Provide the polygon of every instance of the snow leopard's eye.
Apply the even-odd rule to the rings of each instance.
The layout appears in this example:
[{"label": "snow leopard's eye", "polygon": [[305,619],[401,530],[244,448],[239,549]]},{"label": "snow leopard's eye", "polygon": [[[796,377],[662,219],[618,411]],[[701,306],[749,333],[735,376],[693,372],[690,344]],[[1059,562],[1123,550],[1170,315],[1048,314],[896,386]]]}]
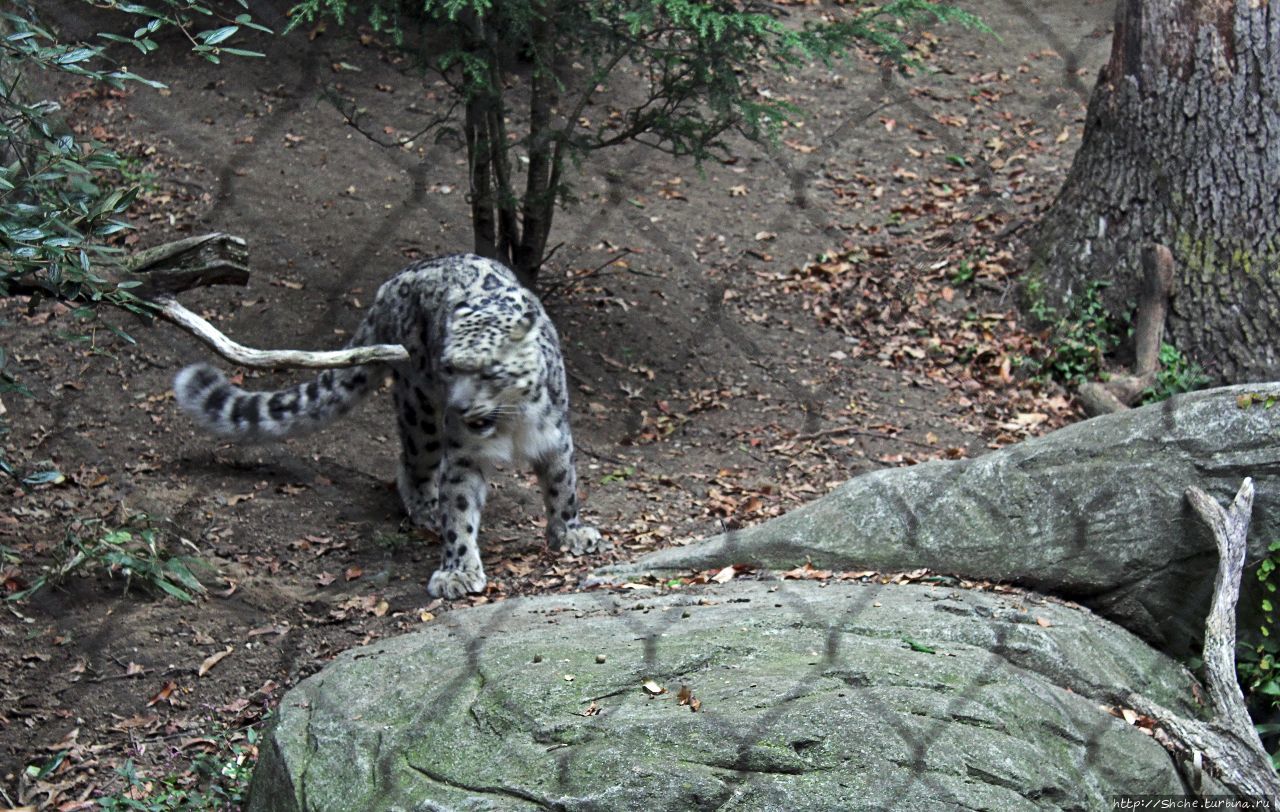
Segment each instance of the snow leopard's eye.
[{"label": "snow leopard's eye", "polygon": [[493,428],[496,424],[497,419],[495,413],[490,413],[466,420],[465,424],[470,431],[477,433],[483,433]]}]

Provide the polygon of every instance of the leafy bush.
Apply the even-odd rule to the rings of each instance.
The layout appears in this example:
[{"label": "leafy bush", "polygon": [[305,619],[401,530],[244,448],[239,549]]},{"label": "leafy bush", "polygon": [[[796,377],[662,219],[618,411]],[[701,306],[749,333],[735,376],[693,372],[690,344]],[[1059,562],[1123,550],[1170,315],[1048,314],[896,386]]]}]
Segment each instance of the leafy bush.
[{"label": "leafy bush", "polygon": [[1062,315],[1032,291],[1031,313],[1034,317],[1049,326],[1048,336],[1043,355],[1034,362],[1039,375],[1070,385],[1096,378],[1101,374],[1104,358],[1118,346],[1120,331],[1106,308],[1101,295],[1108,282],[1094,282],[1089,285],[1081,296],[1073,300],[1067,313]]},{"label": "leafy bush", "polygon": [[[203,563],[197,558],[185,555],[175,555],[168,550],[156,528],[152,527],[146,515],[136,515],[123,527],[108,527],[101,519],[81,519],[69,528],[62,542],[52,551],[53,563],[45,566],[25,587],[6,597],[11,601],[22,600],[46,586],[60,583],[70,575],[99,569],[114,577],[124,577],[126,590],[135,583],[189,603],[206,590],[191,570]],[[12,563],[16,555],[8,549],[5,556]]]},{"label": "leafy bush", "polygon": [[[56,32],[41,23],[33,6],[19,3],[16,11],[0,11],[0,142],[4,145],[0,170],[0,296],[16,291],[97,304],[104,301],[131,310],[140,310],[140,303],[128,293],[128,284],[109,284],[96,269],[110,264],[119,252],[109,244],[112,236],[130,227],[122,219],[138,193],[137,186],[125,180],[132,172],[122,157],[93,139],[79,139],[59,117],[60,104],[43,97],[32,81],[35,74],[57,72],[120,89],[130,83],[164,87],[115,64],[106,52],[111,43],[130,44],[145,54],[158,48],[153,36],[167,25],[187,32],[195,52],[217,63],[223,54],[262,55],[225,44],[244,27],[267,31],[245,12],[228,21],[210,6],[186,0],[164,0],[159,9],[134,2],[115,6],[141,25],[129,36],[100,32],[97,43],[61,42]],[[220,23],[204,30],[192,25],[195,21]]]},{"label": "leafy bush", "polygon": [[[116,65],[107,51],[114,44],[128,44],[145,55],[159,47],[153,37],[167,26],[184,31],[197,54],[216,63],[224,54],[261,55],[227,45],[244,28],[267,31],[247,14],[248,0],[237,0],[246,12],[228,19],[214,7],[194,0],[159,0],[158,7],[135,2],[111,4],[135,28],[130,35],[99,33],[95,42],[63,42],[54,30],[42,24],[34,4],[19,0],[0,12],[0,298],[16,294],[30,295],[32,308],[47,298],[78,302],[77,317],[93,317],[102,303],[138,313],[147,306],[129,291],[134,283],[109,282],[107,271],[121,252],[111,242],[131,226],[123,219],[139,192],[136,173],[119,154],[93,139],[78,138],[61,118],[59,103],[43,97],[39,74],[64,74],[119,89],[133,83],[158,88],[162,85]],[[12,392],[25,394],[0,347],[0,396]],[[15,474],[0,454],[0,472]],[[0,435],[6,430],[0,416]]]},{"label": "leafy bush", "polygon": [[1164,400],[1174,395],[1197,390],[1207,385],[1211,381],[1199,365],[1188,359],[1175,347],[1166,343],[1162,343],[1159,352],[1160,369],[1157,373],[1155,383],[1142,393],[1141,404],[1152,403]]},{"label": "leafy bush", "polygon": [[1256,718],[1267,716],[1268,720],[1256,725],[1258,732],[1271,755],[1273,765],[1280,771],[1280,720],[1280,708],[1280,633],[1276,621],[1277,571],[1280,567],[1280,541],[1274,541],[1269,545],[1268,553],[1257,566],[1256,576],[1264,591],[1260,604],[1262,622],[1253,641],[1238,641],[1237,673],[1243,690]]}]

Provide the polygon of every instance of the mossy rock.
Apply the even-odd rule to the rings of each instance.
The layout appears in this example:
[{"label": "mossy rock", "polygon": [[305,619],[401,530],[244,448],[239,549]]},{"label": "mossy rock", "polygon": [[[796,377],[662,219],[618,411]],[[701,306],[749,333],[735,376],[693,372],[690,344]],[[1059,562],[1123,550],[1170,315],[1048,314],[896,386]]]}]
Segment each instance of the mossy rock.
[{"label": "mossy rock", "polygon": [[263,740],[249,810],[587,810],[1073,809],[1104,808],[1110,795],[1183,793],[1176,768],[1160,744],[1106,710],[1125,690],[1136,690],[1184,714],[1190,714],[1191,678],[1182,668],[1119,627],[1076,607],[1025,598],[934,587],[751,580],[663,594],[598,592],[517,600],[451,612],[415,633],[349,651],[284,696],[276,725]]}]

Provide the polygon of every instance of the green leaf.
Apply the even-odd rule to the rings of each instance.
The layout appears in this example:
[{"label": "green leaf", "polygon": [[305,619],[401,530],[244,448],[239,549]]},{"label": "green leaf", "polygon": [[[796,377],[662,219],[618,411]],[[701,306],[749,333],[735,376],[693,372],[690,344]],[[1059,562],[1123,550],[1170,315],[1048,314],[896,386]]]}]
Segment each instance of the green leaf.
[{"label": "green leaf", "polygon": [[208,31],[201,32],[196,35],[197,39],[201,40],[205,45],[212,46],[224,41],[231,37],[239,30],[240,26],[236,25],[230,25]]},{"label": "green leaf", "polygon": [[185,603],[193,603],[195,599],[193,596],[178,586],[162,578],[154,581],[156,586],[168,594],[176,598]]},{"label": "green leaf", "polygon": [[265,54],[261,52],[247,50],[238,48],[228,47],[222,47],[218,50],[223,54],[227,54],[236,56],[256,58],[265,58]]},{"label": "green leaf", "polygon": [[25,476],[22,481],[29,486],[34,486],[48,484],[61,484],[66,481],[66,477],[60,472],[56,470],[48,470]]},{"label": "green leaf", "polygon": [[[235,18],[235,22],[242,26],[268,34],[274,34],[273,30],[266,26],[253,21],[249,14],[240,14]],[[242,0],[242,4],[245,2]]]},{"label": "green leaf", "polygon": [[81,47],[71,50],[61,55],[54,60],[55,65],[64,66],[79,63],[96,56],[99,52],[97,48]]}]

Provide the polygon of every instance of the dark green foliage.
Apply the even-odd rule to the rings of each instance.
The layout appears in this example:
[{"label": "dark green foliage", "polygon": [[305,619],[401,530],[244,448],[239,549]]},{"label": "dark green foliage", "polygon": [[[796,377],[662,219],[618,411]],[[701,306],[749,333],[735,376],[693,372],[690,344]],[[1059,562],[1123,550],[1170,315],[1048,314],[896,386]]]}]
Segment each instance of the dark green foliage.
[{"label": "dark green foliage", "polygon": [[141,306],[124,285],[108,284],[96,269],[109,263],[119,252],[109,244],[112,236],[130,227],[121,219],[139,192],[137,186],[126,179],[132,174],[120,156],[96,141],[78,139],[61,118],[59,104],[43,97],[31,80],[39,72],[60,72],[118,88],[130,83],[163,86],[117,66],[107,52],[110,43],[127,43],[145,54],[158,47],[152,36],[166,26],[181,28],[191,37],[193,51],[216,63],[222,54],[257,55],[250,51],[229,47],[226,43],[243,28],[263,29],[244,12],[229,20],[221,18],[211,7],[184,0],[164,0],[159,8],[131,2],[115,5],[136,28],[131,36],[100,32],[97,42],[63,42],[53,30],[42,25],[33,6],[18,3],[15,11],[0,12],[0,156],[0,296],[18,290],[97,304],[103,301],[135,311]]},{"label": "dark green foliage", "polygon": [[1280,541],[1273,541],[1269,546],[1267,555],[1259,563],[1255,573],[1263,593],[1260,603],[1262,622],[1256,630],[1246,630],[1245,634],[1250,640],[1238,642],[1237,669],[1241,685],[1255,718],[1263,718],[1267,720],[1257,725],[1258,732],[1271,755],[1273,765],[1280,771],[1280,638],[1280,628],[1276,626],[1277,572],[1280,567]]},{"label": "dark green foliage", "polygon": [[1143,392],[1140,403],[1145,404],[1161,401],[1175,395],[1203,388],[1210,383],[1210,379],[1199,365],[1187,358],[1173,345],[1162,342],[1159,353],[1160,368],[1156,375],[1156,382]]},{"label": "dark green foliage", "polygon": [[[109,527],[100,519],[77,520],[69,527],[61,544],[51,551],[53,560],[21,590],[7,596],[5,600],[18,601],[49,585],[56,585],[74,573],[82,573],[98,570],[124,579],[125,590],[135,585],[188,602],[206,590],[192,571],[204,563],[193,556],[174,554],[166,544],[161,532],[151,525],[149,517],[139,514],[120,527]],[[0,559],[16,564],[20,559],[13,551],[0,548],[5,555]],[[24,480],[29,485],[42,484],[41,474]]]},{"label": "dark green foliage", "polygon": [[1118,346],[1121,329],[1113,321],[1101,295],[1108,283],[1090,283],[1080,298],[1072,300],[1069,312],[1062,314],[1039,298],[1033,290],[1028,292],[1031,299],[1030,311],[1036,319],[1050,327],[1044,355],[1035,361],[1040,375],[1071,386],[1097,378],[1102,370],[1103,359]]},{"label": "dark green foliage", "polygon": [[[430,128],[439,132],[460,128],[468,149],[475,251],[510,264],[530,286],[545,256],[555,206],[572,197],[564,172],[594,150],[631,142],[700,160],[728,153],[726,137],[735,131],[754,141],[771,142],[796,109],[757,90],[762,73],[787,74],[815,60],[830,60],[855,47],[868,47],[901,64],[910,64],[908,33],[917,25],[952,21],[979,27],[977,19],[952,7],[922,0],[893,0],[880,6],[849,4],[834,22],[811,19],[801,26],[776,16],[773,4],[754,0],[377,0],[358,7],[369,23],[415,57],[422,68],[443,77],[453,91],[453,103]],[[294,8],[294,26],[323,16],[348,23],[358,6],[345,0],[304,0]],[[590,109],[601,120],[587,121],[583,114]],[[358,125],[358,111],[347,114]]]}]

